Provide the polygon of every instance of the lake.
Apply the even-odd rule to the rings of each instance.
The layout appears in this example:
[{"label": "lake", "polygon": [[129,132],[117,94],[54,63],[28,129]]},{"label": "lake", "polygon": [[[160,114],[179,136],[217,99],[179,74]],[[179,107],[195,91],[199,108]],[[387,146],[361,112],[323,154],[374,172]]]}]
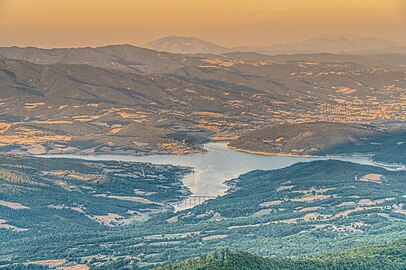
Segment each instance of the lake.
[{"label": "lake", "polygon": [[203,196],[215,196],[222,195],[226,192],[227,188],[224,182],[237,177],[242,174],[258,169],[265,170],[277,169],[292,165],[298,162],[308,162],[316,160],[321,160],[334,159],[369,165],[374,165],[367,156],[349,156],[327,157],[305,157],[283,156],[272,156],[258,155],[236,151],[228,148],[226,143],[221,143],[213,142],[205,145],[206,153],[182,156],[168,155],[135,156],[121,155],[94,155],[90,156],[70,155],[65,154],[45,156],[49,157],[76,158],[88,160],[111,160],[122,161],[147,162],[157,164],[169,164],[192,167],[194,168],[194,173],[188,174],[183,181],[184,185],[187,186],[194,195]]}]

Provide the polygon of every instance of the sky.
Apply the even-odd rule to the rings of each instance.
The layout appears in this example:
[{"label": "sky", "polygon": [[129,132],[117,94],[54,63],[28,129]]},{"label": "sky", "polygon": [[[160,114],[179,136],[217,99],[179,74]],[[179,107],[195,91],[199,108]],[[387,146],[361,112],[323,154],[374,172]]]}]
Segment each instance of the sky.
[{"label": "sky", "polygon": [[257,44],[268,45],[301,41],[322,34],[339,34],[348,33],[364,36],[371,36],[396,41],[406,45],[406,0],[0,0],[0,46],[32,46],[48,48],[53,47],[72,47],[97,46],[111,44],[124,44],[143,45],[155,39],[169,35],[196,36],[226,46],[253,45]]}]

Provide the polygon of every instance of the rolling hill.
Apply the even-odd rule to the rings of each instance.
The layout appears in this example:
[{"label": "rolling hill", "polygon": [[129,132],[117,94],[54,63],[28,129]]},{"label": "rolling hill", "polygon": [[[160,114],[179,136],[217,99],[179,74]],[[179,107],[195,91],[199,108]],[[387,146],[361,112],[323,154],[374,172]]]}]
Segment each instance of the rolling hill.
[{"label": "rolling hill", "polygon": [[62,228],[67,232],[77,232],[81,230],[92,230],[99,231],[105,228],[129,224],[145,220],[151,215],[168,211],[172,208],[170,204],[181,200],[190,193],[181,183],[182,177],[191,171],[187,168],[176,167],[171,165],[163,166],[142,163],[118,162],[97,162],[63,159],[45,159],[8,155],[1,155],[0,159],[2,163],[0,167],[0,198],[1,220],[0,225],[1,233],[6,237],[14,233],[25,232],[36,235],[40,230],[58,231]]},{"label": "rolling hill", "polygon": [[[226,110],[229,115],[238,115],[242,108],[228,109],[228,100],[245,101],[247,106],[254,102],[250,96],[257,91],[246,92],[239,89],[232,89],[226,86],[198,83],[190,79],[164,75],[151,75],[128,73],[117,70],[99,68],[94,66],[65,64],[43,65],[34,64],[19,60],[0,60],[0,72],[2,124],[1,141],[3,150],[21,146],[34,147],[41,150],[35,153],[44,153],[50,150],[64,149],[68,151],[91,149],[98,151],[129,151],[134,153],[180,151],[192,152],[201,150],[193,149],[193,143],[188,145],[183,141],[186,133],[189,142],[196,141],[193,133],[204,129],[198,126],[205,123],[199,118],[231,117],[223,114]],[[236,122],[245,121],[236,117]]]},{"label": "rolling hill", "polygon": [[166,53],[125,45],[94,48],[60,49],[17,48],[0,48],[0,53],[4,58],[0,60],[0,92],[1,128],[0,146],[2,151],[29,151],[33,153],[72,152],[101,153],[115,152],[136,154],[155,153],[193,153],[202,151],[200,145],[209,137],[230,140],[248,131],[279,123],[322,121],[386,123],[388,119],[396,123],[406,120],[405,116],[399,113],[406,105],[404,68],[401,56],[373,56],[317,55],[271,56],[249,53],[230,53],[219,56],[194,56]]},{"label": "rolling hill", "polygon": [[246,133],[238,139],[231,142],[229,147],[237,150],[264,154],[287,155],[327,155],[358,154],[373,154],[375,160],[379,160],[380,162],[406,164],[403,143],[406,138],[406,132],[404,129],[394,128],[384,129],[368,125],[351,124],[327,122],[315,122],[311,123],[287,124],[277,125]]}]

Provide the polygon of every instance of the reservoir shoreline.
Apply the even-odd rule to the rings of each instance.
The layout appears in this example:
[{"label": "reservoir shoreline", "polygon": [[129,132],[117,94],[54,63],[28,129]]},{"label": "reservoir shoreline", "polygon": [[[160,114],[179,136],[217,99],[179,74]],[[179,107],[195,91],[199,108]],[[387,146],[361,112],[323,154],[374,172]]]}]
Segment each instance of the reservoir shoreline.
[{"label": "reservoir shoreline", "polygon": [[300,156],[262,155],[233,150],[224,142],[210,142],[203,147],[207,152],[184,156],[174,155],[159,155],[141,156],[119,155],[80,155],[63,154],[43,155],[37,156],[44,158],[72,158],[88,160],[107,160],[137,162],[141,162],[157,164],[169,164],[179,166],[192,168],[194,172],[188,174],[182,179],[182,183],[188,188],[193,196],[222,196],[227,192],[228,188],[225,181],[234,179],[245,173],[255,170],[269,170],[280,169],[294,164],[300,162],[308,162],[318,160],[324,160],[333,159],[352,162],[361,164],[377,166],[371,161],[369,156],[346,156],[332,157],[324,156],[320,157]]}]

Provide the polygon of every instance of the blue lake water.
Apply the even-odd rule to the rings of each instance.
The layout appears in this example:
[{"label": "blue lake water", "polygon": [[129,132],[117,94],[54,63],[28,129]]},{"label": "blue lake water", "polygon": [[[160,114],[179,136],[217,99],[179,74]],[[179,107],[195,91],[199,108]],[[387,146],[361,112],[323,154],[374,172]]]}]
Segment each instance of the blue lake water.
[{"label": "blue lake water", "polygon": [[194,195],[213,196],[223,195],[226,191],[228,187],[223,182],[237,177],[242,174],[256,169],[266,170],[277,169],[289,166],[298,162],[308,162],[318,160],[334,159],[362,164],[374,165],[367,156],[351,156],[329,157],[304,157],[282,156],[272,156],[258,155],[236,151],[228,148],[226,143],[209,143],[205,145],[206,153],[183,156],[167,155],[133,156],[127,155],[98,155],[87,156],[69,155],[65,154],[46,156],[50,157],[76,158],[88,160],[111,160],[122,161],[147,162],[157,164],[169,164],[192,167],[194,168],[194,173],[188,174],[183,181],[185,186],[187,186]]}]

